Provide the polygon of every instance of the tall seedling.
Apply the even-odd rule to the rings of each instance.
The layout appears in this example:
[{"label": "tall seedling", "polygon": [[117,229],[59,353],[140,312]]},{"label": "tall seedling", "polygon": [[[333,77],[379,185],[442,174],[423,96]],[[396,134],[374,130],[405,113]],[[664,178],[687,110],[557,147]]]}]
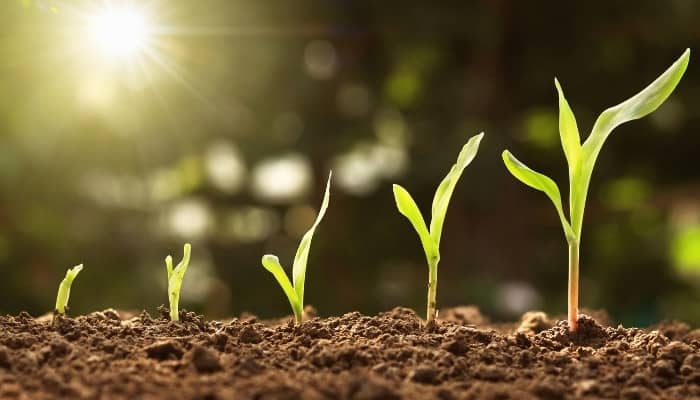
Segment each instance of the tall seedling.
[{"label": "tall seedling", "polygon": [[314,232],[324,216],[329,203],[329,191],[331,180],[331,174],[329,174],[321,207],[315,221],[311,227],[302,238],[296,253],[293,264],[292,273],[292,283],[281,265],[277,256],[269,254],[262,256],[262,264],[275,278],[281,287],[288,299],[295,317],[296,323],[301,323],[303,318],[304,290],[306,270],[310,247]]},{"label": "tall seedling", "polygon": [[406,217],[417,232],[425,253],[429,269],[427,304],[427,314],[426,318],[428,322],[433,321],[437,314],[436,298],[437,286],[437,272],[440,259],[439,247],[445,218],[450,199],[457,183],[467,165],[469,165],[476,155],[478,150],[479,144],[484,134],[480,133],[469,139],[460,152],[457,161],[437,188],[432,203],[432,214],[429,230],[418,207],[408,191],[399,185],[393,184],[393,191],[397,207],[400,213]]},{"label": "tall seedling", "polygon": [[587,194],[594,165],[603,144],[614,128],[626,122],[644,117],[658,108],[674,90],[686,70],[691,50],[687,49],[680,58],[653,82],[636,95],[621,103],[604,111],[597,119],[588,137],[582,145],[574,115],[565,97],[558,81],[554,81],[558,93],[559,103],[559,126],[561,142],[568,165],[570,187],[569,192],[570,211],[568,220],[563,209],[560,192],[555,182],[548,177],[531,169],[517,159],[506,149],[502,155],[505,165],[512,175],[528,186],[545,193],[553,203],[559,216],[568,245],[569,253],[568,316],[569,329],[573,331],[577,329],[579,286],[579,251],[581,240],[582,224]]}]

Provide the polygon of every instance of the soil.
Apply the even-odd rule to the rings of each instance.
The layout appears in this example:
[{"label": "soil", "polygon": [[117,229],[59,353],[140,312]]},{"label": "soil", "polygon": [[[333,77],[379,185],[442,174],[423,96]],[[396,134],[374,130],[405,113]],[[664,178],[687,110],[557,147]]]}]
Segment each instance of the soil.
[{"label": "soil", "polygon": [[233,399],[567,399],[583,398],[668,399],[700,398],[700,332],[680,323],[664,323],[651,329],[603,326],[590,317],[582,316],[578,333],[570,334],[564,321],[551,321],[544,313],[528,312],[518,324],[492,325],[472,307],[447,310],[436,324],[427,325],[412,311],[400,307],[373,317],[354,312],[339,317],[313,318],[297,326],[290,321],[259,321],[250,316],[226,321],[207,321],[191,312],[181,311],[181,323],[169,322],[164,308],[156,319],[145,312],[136,315],[107,310],[75,318],[34,318],[26,313],[0,317],[0,399],[196,399],[200,400]]}]

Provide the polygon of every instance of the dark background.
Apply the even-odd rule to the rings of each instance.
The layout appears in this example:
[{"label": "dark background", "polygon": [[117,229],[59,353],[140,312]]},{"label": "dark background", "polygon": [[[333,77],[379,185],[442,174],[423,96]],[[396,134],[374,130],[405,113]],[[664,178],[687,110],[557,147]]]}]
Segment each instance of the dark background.
[{"label": "dark background", "polygon": [[[328,213],[315,234],[307,273],[306,300],[324,316],[357,310],[369,314],[403,304],[424,313],[427,269],[417,235],[395,208],[390,184],[402,183],[427,214],[434,190],[470,136],[486,131],[478,157],[465,171],[452,200],[442,238],[438,306],[474,304],[494,319],[511,319],[531,308],[558,314],[566,312],[567,249],[559,222],[548,198],[516,181],[504,168],[499,154],[505,148],[558,182],[567,203],[567,172],[558,136],[554,75],[561,81],[585,139],[598,113],[640,91],[689,47],[695,52],[700,35],[700,3],[691,0],[570,2],[468,1],[141,1],[154,25],[148,47],[129,60],[97,55],[85,26],[100,1],[3,1],[0,7],[0,313],[51,311],[57,287],[68,266],[86,264],[74,286],[70,304],[73,315],[109,307],[150,310],[166,302],[164,257],[171,253],[179,261],[184,241],[193,244],[193,259],[184,284],[181,305],[215,319],[247,311],[266,317],[289,313],[287,301],[271,275],[262,268],[259,257],[270,251],[290,268],[298,240],[313,220],[329,169],[335,170]],[[700,64],[693,52],[687,73],[670,99],[655,114],[616,129],[604,147],[592,178],[584,225],[581,254],[581,306],[607,309],[619,322],[644,325],[667,317],[700,324],[700,170],[696,163],[700,142]]]}]

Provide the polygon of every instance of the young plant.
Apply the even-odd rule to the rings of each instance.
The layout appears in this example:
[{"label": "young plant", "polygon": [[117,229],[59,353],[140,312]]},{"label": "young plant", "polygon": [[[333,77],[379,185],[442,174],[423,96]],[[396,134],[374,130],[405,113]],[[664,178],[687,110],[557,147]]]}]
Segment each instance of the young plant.
[{"label": "young plant", "polygon": [[184,246],[184,253],[183,258],[174,269],[172,257],[168,255],[165,260],[168,283],[168,293],[170,313],[170,317],[172,321],[179,321],[179,302],[180,292],[185,273],[188,267],[190,261],[191,245],[187,242]]},{"label": "young plant", "polygon": [[460,152],[457,160],[436,190],[432,204],[432,214],[429,230],[418,207],[408,191],[399,185],[393,184],[393,191],[398,211],[407,218],[417,232],[425,253],[429,269],[427,304],[427,322],[433,321],[437,315],[436,300],[438,263],[440,259],[439,247],[445,218],[449,202],[455,187],[465,167],[471,163],[477,153],[480,142],[485,134],[481,133],[469,139]]},{"label": "young plant", "polygon": [[329,174],[321,207],[315,221],[311,227],[302,238],[296,253],[293,264],[291,281],[280,264],[277,256],[269,254],[262,256],[262,264],[275,278],[281,287],[288,299],[295,317],[296,323],[301,323],[303,315],[304,293],[305,277],[309,251],[313,235],[317,227],[324,216],[329,203],[329,191],[331,180],[331,174]]},{"label": "young plant", "polygon": [[559,216],[568,245],[569,252],[568,313],[569,329],[574,332],[577,328],[579,285],[579,249],[581,241],[582,225],[585,204],[593,167],[603,144],[614,128],[626,122],[644,117],[658,108],[674,90],[686,70],[691,50],[687,49],[663,74],[636,95],[621,103],[604,111],[597,119],[588,137],[582,145],[574,115],[556,78],[554,82],[558,93],[559,105],[559,127],[562,146],[568,165],[570,187],[569,196],[570,207],[568,220],[563,210],[560,192],[555,182],[548,177],[531,169],[518,160],[506,149],[502,155],[505,165],[512,175],[528,186],[545,193],[553,203]]},{"label": "young plant", "polygon": [[71,287],[74,280],[83,268],[83,264],[81,264],[69,269],[68,269],[64,278],[61,282],[58,289],[55,308],[55,313],[59,315],[65,315],[66,309],[68,308],[67,305],[69,300]]}]

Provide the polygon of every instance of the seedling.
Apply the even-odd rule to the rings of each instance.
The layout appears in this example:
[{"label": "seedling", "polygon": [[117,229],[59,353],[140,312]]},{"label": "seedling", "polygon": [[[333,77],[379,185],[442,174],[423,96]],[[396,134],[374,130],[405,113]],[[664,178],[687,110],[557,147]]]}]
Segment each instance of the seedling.
[{"label": "seedling", "polygon": [[179,321],[179,302],[180,292],[185,273],[188,267],[190,259],[191,246],[188,242],[184,246],[184,253],[183,258],[174,269],[172,258],[169,254],[165,260],[168,282],[168,294],[170,310],[170,317],[172,321]]},{"label": "seedling", "polygon": [[439,248],[443,226],[449,202],[455,187],[463,171],[472,161],[477,153],[480,142],[485,134],[481,133],[469,139],[460,152],[457,160],[436,190],[432,204],[432,214],[429,230],[418,207],[408,191],[400,185],[394,184],[393,189],[395,201],[399,212],[407,218],[417,232],[425,253],[429,269],[427,304],[427,321],[431,323],[437,315],[436,301],[437,281],[437,273],[440,256]]},{"label": "seedling", "polygon": [[305,277],[310,246],[315,230],[324,216],[329,203],[329,191],[331,180],[331,173],[328,178],[324,196],[322,202],[321,207],[315,221],[311,227],[302,238],[296,253],[293,264],[292,273],[293,284],[280,264],[277,256],[269,254],[262,256],[262,264],[275,278],[281,287],[288,299],[297,323],[301,323],[303,315],[304,293]]},{"label": "seedling", "polygon": [[58,315],[65,315],[70,295],[71,286],[74,280],[83,268],[83,264],[81,264],[69,269],[68,269],[64,278],[61,282],[58,289],[55,308],[55,313]]},{"label": "seedling", "polygon": [[548,177],[531,169],[518,160],[506,149],[502,155],[506,166],[510,173],[525,184],[546,194],[553,203],[559,216],[568,245],[569,252],[568,313],[569,329],[574,332],[577,328],[579,288],[579,249],[581,241],[582,224],[586,199],[593,167],[603,144],[614,128],[626,122],[644,117],[658,108],[674,90],[686,70],[691,50],[687,49],[680,58],[652,83],[634,96],[619,104],[604,111],[597,119],[588,138],[582,145],[574,115],[556,78],[554,82],[558,93],[559,105],[559,127],[562,146],[568,165],[570,187],[569,194],[570,207],[568,220],[563,210],[560,192],[556,183]]}]

